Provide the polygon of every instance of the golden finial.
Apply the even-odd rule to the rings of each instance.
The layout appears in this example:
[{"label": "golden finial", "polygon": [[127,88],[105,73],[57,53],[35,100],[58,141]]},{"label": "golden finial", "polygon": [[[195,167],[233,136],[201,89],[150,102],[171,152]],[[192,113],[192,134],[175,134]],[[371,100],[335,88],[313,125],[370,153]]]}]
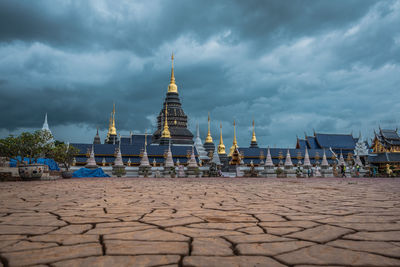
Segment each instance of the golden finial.
[{"label": "golden finial", "polygon": [[253,130],[251,142],[257,142],[255,132],[255,125],[254,118],[252,123],[253,127]]},{"label": "golden finial", "polygon": [[171,137],[167,121],[167,102],[165,105],[165,113],[164,128],[162,132],[162,136],[160,137],[165,138],[171,138]]},{"label": "golden finial", "polygon": [[109,124],[109,129],[107,134],[108,138],[110,135],[117,135],[115,124],[115,103],[113,103],[113,111],[111,112]]},{"label": "golden finial", "polygon": [[175,82],[174,71],[174,54],[172,53],[171,59],[172,63],[171,68],[171,78],[170,83],[168,87],[168,93],[178,93],[178,91],[177,86]]},{"label": "golden finial", "polygon": [[222,129],[222,122],[220,125],[220,139],[218,147],[218,154],[226,154],[225,147],[224,143],[223,145]]},{"label": "golden finial", "polygon": [[208,113],[208,133],[206,138],[205,143],[212,143],[213,141],[210,131],[210,113]]},{"label": "golden finial", "polygon": [[236,132],[235,123],[235,119],[233,124],[234,128],[234,133],[233,144],[230,149],[229,155],[227,156],[232,156],[233,152],[238,148],[236,137]]}]

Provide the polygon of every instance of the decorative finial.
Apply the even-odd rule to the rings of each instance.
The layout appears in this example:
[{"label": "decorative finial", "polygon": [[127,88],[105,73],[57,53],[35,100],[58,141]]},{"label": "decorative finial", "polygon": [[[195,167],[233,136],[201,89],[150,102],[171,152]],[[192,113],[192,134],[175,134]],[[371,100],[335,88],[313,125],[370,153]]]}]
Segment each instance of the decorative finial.
[{"label": "decorative finial", "polygon": [[171,59],[172,63],[171,61],[171,76],[170,83],[168,87],[168,93],[178,93],[177,86],[175,82],[174,71],[174,55],[172,51]]},{"label": "decorative finial", "polygon": [[165,138],[171,138],[171,137],[168,125],[167,114],[167,102],[165,105],[165,113],[164,128],[162,132],[162,136],[160,137]]},{"label": "decorative finial", "polygon": [[147,152],[147,130],[145,130],[145,140],[144,151]]},{"label": "decorative finial", "polygon": [[228,156],[231,157],[233,153],[238,147],[236,138],[236,134],[235,119],[233,123],[234,129],[234,131],[233,144],[230,149],[230,151]]},{"label": "decorative finial", "polygon": [[208,111],[208,133],[206,138],[205,143],[212,143],[213,141],[210,131],[210,114]]},{"label": "decorative finial", "polygon": [[257,142],[255,132],[255,125],[254,118],[252,123],[253,127],[253,130],[251,142]]},{"label": "decorative finial", "polygon": [[224,143],[223,145],[222,129],[222,122],[220,125],[220,139],[218,147],[218,154],[226,154],[225,147]]}]

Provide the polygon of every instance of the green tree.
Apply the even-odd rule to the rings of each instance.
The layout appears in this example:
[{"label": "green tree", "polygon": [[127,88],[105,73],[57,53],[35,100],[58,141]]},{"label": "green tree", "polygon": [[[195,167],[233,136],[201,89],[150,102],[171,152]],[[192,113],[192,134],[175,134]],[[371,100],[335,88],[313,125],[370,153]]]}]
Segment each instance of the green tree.
[{"label": "green tree", "polygon": [[39,157],[45,157],[51,154],[52,149],[54,148],[54,144],[52,140],[52,136],[50,132],[45,130],[39,130],[32,133],[28,132],[22,132],[19,136],[15,137],[11,135],[3,139],[0,139],[0,155],[8,158],[17,160],[19,164],[24,164],[24,159],[25,157],[29,159],[29,164],[36,163]]},{"label": "green tree", "polygon": [[53,149],[50,157],[54,159],[57,162],[63,165],[66,170],[67,171],[68,171],[75,155],[79,153],[79,149],[76,148],[72,146],[60,142],[56,145],[55,145]]}]

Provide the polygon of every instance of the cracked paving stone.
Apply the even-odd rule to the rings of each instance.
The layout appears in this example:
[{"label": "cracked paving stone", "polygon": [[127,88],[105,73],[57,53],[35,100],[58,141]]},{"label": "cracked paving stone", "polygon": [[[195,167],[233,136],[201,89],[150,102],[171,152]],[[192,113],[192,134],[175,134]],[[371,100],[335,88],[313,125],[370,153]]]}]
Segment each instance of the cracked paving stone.
[{"label": "cracked paving stone", "polygon": [[100,223],[96,224],[96,228],[106,228],[123,227],[133,227],[144,226],[148,226],[148,224],[140,223],[142,222],[133,221],[131,222],[118,222],[104,223]]},{"label": "cracked paving stone", "polygon": [[286,266],[281,264],[273,259],[267,257],[255,256],[245,256],[223,257],[201,256],[188,256],[183,258],[183,266],[194,266],[192,267],[201,266],[213,267],[236,266],[262,266],[281,267]]},{"label": "cracked paving stone", "polygon": [[225,240],[221,238],[194,238],[193,242],[192,243],[192,250],[191,255],[206,255],[211,256],[209,255],[216,256],[233,256],[233,252],[231,248],[231,244]]},{"label": "cracked paving stone", "polygon": [[330,265],[363,266],[400,266],[400,260],[372,254],[364,252],[360,252],[323,245],[316,245],[305,248],[295,251],[286,253],[276,256],[276,258],[288,264],[293,265],[307,264],[316,265]]},{"label": "cracked paving stone", "polygon": [[116,219],[110,218],[92,217],[83,217],[73,216],[69,216],[67,217],[62,217],[62,219],[72,224],[79,224],[96,223],[115,222],[120,222]]},{"label": "cracked paving stone", "polygon": [[280,227],[278,228],[285,227],[295,227],[308,228],[313,227],[318,225],[320,224],[310,221],[287,221],[283,222],[263,222],[259,223],[260,226],[265,227]]},{"label": "cracked paving stone", "polygon": [[52,231],[58,228],[54,227],[40,226],[23,226],[5,225],[1,225],[0,228],[0,235],[5,234],[26,234],[30,235],[33,234],[44,234]]},{"label": "cracked paving stone", "polygon": [[400,241],[400,231],[388,231],[386,232],[359,232],[352,234],[347,235],[342,238],[349,239],[357,240],[372,241]]},{"label": "cracked paving stone", "polygon": [[61,228],[51,232],[51,234],[80,234],[92,228],[92,225],[88,224],[79,224],[75,225],[69,225],[62,227]]},{"label": "cracked paving stone", "polygon": [[35,264],[44,264],[67,259],[80,258],[78,257],[97,256],[102,255],[102,249],[100,244],[89,243],[87,244],[83,244],[72,246],[63,246],[47,248],[25,251],[6,253],[1,254],[8,260],[10,266],[32,265]]},{"label": "cracked paving stone", "polygon": [[181,256],[175,255],[139,255],[137,256],[105,256],[82,258],[69,260],[53,263],[52,265],[56,267],[69,267],[92,266],[119,266],[123,267],[134,266],[142,267],[159,266],[165,266],[169,265],[178,264]]},{"label": "cracked paving stone", "polygon": [[124,255],[159,254],[184,255],[187,255],[189,251],[189,246],[187,242],[170,242],[148,241],[138,241],[116,240],[105,240],[106,252],[107,255]]},{"label": "cracked paving stone", "polygon": [[95,243],[99,241],[99,237],[95,235],[69,235],[53,234],[49,234],[47,235],[43,235],[31,237],[28,239],[32,241],[43,242],[54,242],[59,243],[65,245],[71,245],[85,243]]},{"label": "cracked paving stone", "polygon": [[400,232],[400,223],[347,223],[333,222],[332,225],[335,225],[341,227],[353,229],[359,231],[365,231],[369,232],[378,231],[392,231],[399,230]]},{"label": "cracked paving stone", "polygon": [[50,243],[36,242],[31,242],[22,240],[16,243],[14,243],[11,245],[4,247],[0,249],[1,252],[10,252],[28,250],[39,249],[41,248],[54,247],[58,246],[58,244],[49,242]]},{"label": "cracked paving stone", "polygon": [[133,232],[129,232],[125,233],[115,234],[104,235],[104,239],[107,240],[126,240],[159,241],[188,241],[191,239],[190,238],[183,235],[177,233],[173,233],[159,229],[150,229],[141,231]]},{"label": "cracked paving stone", "polygon": [[287,242],[282,242],[264,243],[260,243],[238,244],[236,248],[241,255],[260,255],[273,256],[278,254],[295,250],[305,247],[310,246],[316,244],[311,242],[301,241],[291,241]]},{"label": "cracked paving stone", "polygon": [[97,228],[90,230],[84,234],[91,235],[102,235],[113,234],[130,232],[139,231],[147,229],[156,228],[155,226],[147,225],[141,225],[143,226],[127,227],[123,227]]},{"label": "cracked paving stone", "polygon": [[313,228],[287,235],[286,236],[310,241],[319,242],[327,242],[336,239],[341,236],[350,233],[355,232],[353,231],[348,229],[327,225],[323,225]]},{"label": "cracked paving stone", "polygon": [[228,240],[236,244],[245,243],[253,243],[270,242],[289,241],[293,241],[293,239],[289,238],[276,236],[268,234],[255,234],[257,235],[253,235],[233,236],[225,236]]},{"label": "cracked paving stone", "polygon": [[393,244],[389,242],[365,241],[340,240],[336,240],[331,242],[327,243],[327,245],[354,250],[369,252],[375,253],[388,256],[395,257],[399,257],[400,255],[400,247]]},{"label": "cracked paving stone", "polygon": [[232,235],[243,235],[245,234],[240,232],[234,231],[223,230],[205,229],[196,228],[182,227],[174,227],[170,228],[167,228],[167,230],[177,233],[178,233],[192,237],[214,237]]},{"label": "cracked paving stone", "polygon": [[237,231],[244,232],[248,234],[262,234],[264,233],[263,229],[257,226],[252,226],[254,227],[248,227],[237,229]]},{"label": "cracked paving stone", "polygon": [[302,228],[293,227],[283,228],[272,227],[268,228],[267,227],[263,227],[265,230],[266,228],[267,233],[275,235],[284,235],[303,230]]},{"label": "cracked paving stone", "polygon": [[0,224],[17,225],[36,226],[63,226],[67,225],[67,223],[63,221],[59,220],[55,216],[45,215],[47,216],[43,216],[15,217],[16,216],[10,217],[0,218],[1,223]]},{"label": "cracked paving stone", "polygon": [[236,230],[240,228],[251,227],[256,226],[256,223],[198,223],[194,224],[191,224],[186,227],[189,227],[194,228],[211,229],[230,230]]},{"label": "cracked paving stone", "polygon": [[203,220],[195,217],[186,217],[182,218],[175,218],[160,220],[144,220],[142,221],[147,222],[163,227],[165,227],[179,226],[195,223],[205,222]]},{"label": "cracked paving stone", "polygon": [[280,216],[273,214],[255,214],[255,218],[256,217],[262,222],[276,222],[287,221],[287,220]]}]

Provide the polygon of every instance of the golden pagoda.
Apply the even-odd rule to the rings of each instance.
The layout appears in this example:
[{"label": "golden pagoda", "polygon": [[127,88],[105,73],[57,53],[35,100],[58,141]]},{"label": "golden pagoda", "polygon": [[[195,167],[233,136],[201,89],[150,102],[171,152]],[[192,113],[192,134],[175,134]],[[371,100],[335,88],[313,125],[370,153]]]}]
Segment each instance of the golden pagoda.
[{"label": "golden pagoda", "polygon": [[225,147],[224,143],[223,145],[222,129],[222,122],[220,125],[220,139],[218,147],[218,154],[226,154]]},{"label": "golden pagoda", "polygon": [[255,129],[255,125],[254,118],[252,124],[253,128],[252,137],[250,147],[254,148],[258,148],[257,139],[256,140]]},{"label": "golden pagoda", "polygon": [[234,133],[233,144],[230,149],[230,151],[228,155],[230,157],[232,156],[233,152],[237,149],[238,149],[237,141],[236,139],[236,135],[235,120],[234,121],[233,125],[234,127]]},{"label": "golden pagoda", "polygon": [[207,136],[205,140],[205,143],[213,143],[213,141],[210,131],[210,113],[208,113],[208,132]]},{"label": "golden pagoda", "polygon": [[107,135],[105,142],[106,143],[113,144],[117,143],[117,133],[115,125],[115,103],[113,103],[113,110],[111,113],[109,121],[109,127]]},{"label": "golden pagoda", "polygon": [[169,138],[167,139],[171,138],[171,136],[168,125],[167,112],[168,114],[167,109],[167,104],[166,102],[165,109],[165,114],[164,125],[162,133],[161,138]]},{"label": "golden pagoda", "polygon": [[168,86],[168,93],[178,93],[178,89],[176,83],[175,84],[174,69],[174,55],[172,52],[171,59],[172,61],[171,65],[172,63],[171,72],[171,77],[170,84]]}]

